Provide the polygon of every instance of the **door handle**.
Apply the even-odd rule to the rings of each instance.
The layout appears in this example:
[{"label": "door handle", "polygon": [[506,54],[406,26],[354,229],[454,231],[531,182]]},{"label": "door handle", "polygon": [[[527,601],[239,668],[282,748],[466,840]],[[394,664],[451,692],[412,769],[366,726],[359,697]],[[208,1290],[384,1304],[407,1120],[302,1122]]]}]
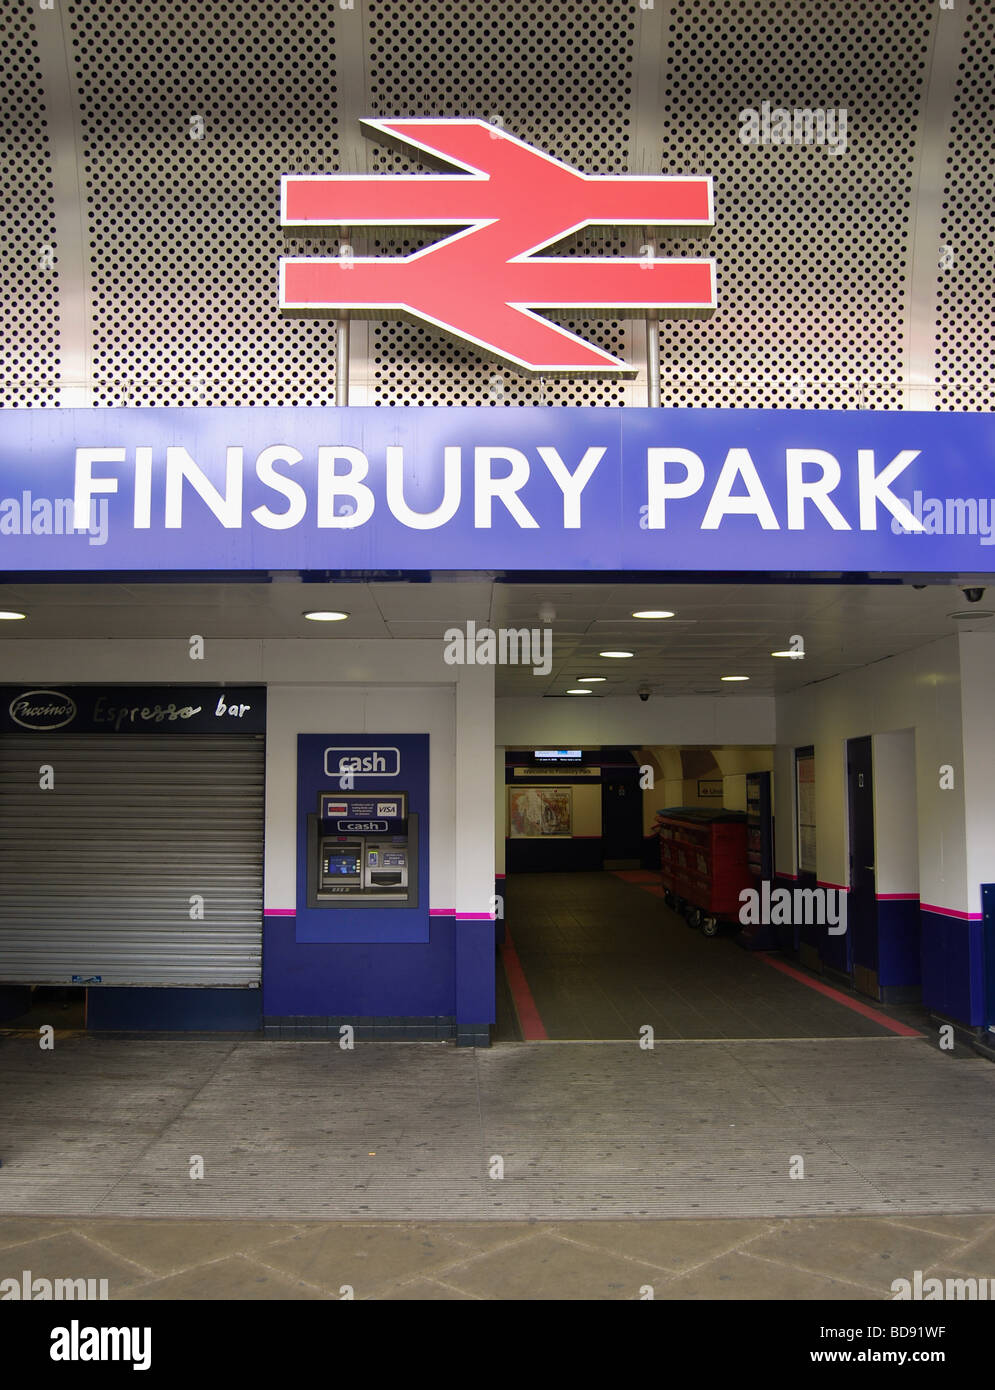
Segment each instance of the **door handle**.
[{"label": "door handle", "polygon": [[873,864],[871,865],[867,865],[863,866],[865,870],[870,871],[875,871],[876,866]]}]

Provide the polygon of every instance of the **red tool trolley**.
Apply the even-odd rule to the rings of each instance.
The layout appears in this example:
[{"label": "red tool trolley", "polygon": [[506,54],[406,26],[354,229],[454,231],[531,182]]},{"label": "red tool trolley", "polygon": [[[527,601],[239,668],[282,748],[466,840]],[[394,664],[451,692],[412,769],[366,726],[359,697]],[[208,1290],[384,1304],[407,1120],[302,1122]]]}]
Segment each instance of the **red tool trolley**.
[{"label": "red tool trolley", "polygon": [[659,839],[662,884],[667,905],[682,913],[690,926],[701,929],[708,936],[717,936],[722,920],[739,923],[741,890],[752,886],[747,859],[747,816],[742,812],[685,807],[658,810],[653,828]]}]

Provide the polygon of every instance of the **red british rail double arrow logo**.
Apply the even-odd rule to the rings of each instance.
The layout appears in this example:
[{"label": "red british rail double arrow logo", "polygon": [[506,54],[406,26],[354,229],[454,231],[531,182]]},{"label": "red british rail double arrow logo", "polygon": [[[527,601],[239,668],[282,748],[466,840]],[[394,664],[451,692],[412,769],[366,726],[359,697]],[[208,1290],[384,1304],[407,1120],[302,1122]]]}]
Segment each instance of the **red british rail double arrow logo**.
[{"label": "red british rail double arrow logo", "polygon": [[437,174],[336,175],[287,175],[281,181],[281,222],[288,227],[413,227],[460,228],[431,246],[407,256],[287,256],[280,260],[280,309],[283,314],[374,317],[409,316],[432,324],[486,353],[530,372],[559,374],[632,372],[627,364],[536,312],[546,309],[617,317],[681,315],[702,317],[715,309],[715,262],[695,258],[545,256],[537,254],[585,226],[709,228],[713,223],[711,179],[701,176],[588,175],[575,169],[480,119],[364,120],[369,132],[413,148],[421,157],[462,171]]}]

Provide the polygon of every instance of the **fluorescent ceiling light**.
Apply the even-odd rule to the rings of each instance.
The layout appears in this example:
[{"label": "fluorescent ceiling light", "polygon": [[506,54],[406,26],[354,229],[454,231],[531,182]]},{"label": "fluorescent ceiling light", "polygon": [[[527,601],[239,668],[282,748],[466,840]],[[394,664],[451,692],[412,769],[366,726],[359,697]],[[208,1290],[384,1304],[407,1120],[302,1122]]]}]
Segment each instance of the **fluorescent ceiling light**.
[{"label": "fluorescent ceiling light", "polygon": [[630,658],[634,655],[632,652],[619,650],[615,651],[602,651],[598,654],[604,658],[612,658],[619,659]]},{"label": "fluorescent ceiling light", "polygon": [[674,612],[663,610],[642,610],[631,613],[631,617],[637,619],[664,619],[671,618],[675,616]]},{"label": "fluorescent ceiling light", "polygon": [[336,611],[311,611],[304,613],[304,617],[309,620],[323,622],[333,622],[347,619],[350,615],[348,613]]}]

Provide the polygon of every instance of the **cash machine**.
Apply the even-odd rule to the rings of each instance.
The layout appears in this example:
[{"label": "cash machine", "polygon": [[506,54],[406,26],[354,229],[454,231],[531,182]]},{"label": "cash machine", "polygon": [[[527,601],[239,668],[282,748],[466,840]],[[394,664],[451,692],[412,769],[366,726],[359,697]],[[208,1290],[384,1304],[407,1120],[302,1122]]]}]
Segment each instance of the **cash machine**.
[{"label": "cash machine", "polygon": [[418,816],[409,812],[407,791],[364,792],[358,793],[327,790],[319,792],[317,811],[308,816],[308,906],[313,908],[418,907]]}]

